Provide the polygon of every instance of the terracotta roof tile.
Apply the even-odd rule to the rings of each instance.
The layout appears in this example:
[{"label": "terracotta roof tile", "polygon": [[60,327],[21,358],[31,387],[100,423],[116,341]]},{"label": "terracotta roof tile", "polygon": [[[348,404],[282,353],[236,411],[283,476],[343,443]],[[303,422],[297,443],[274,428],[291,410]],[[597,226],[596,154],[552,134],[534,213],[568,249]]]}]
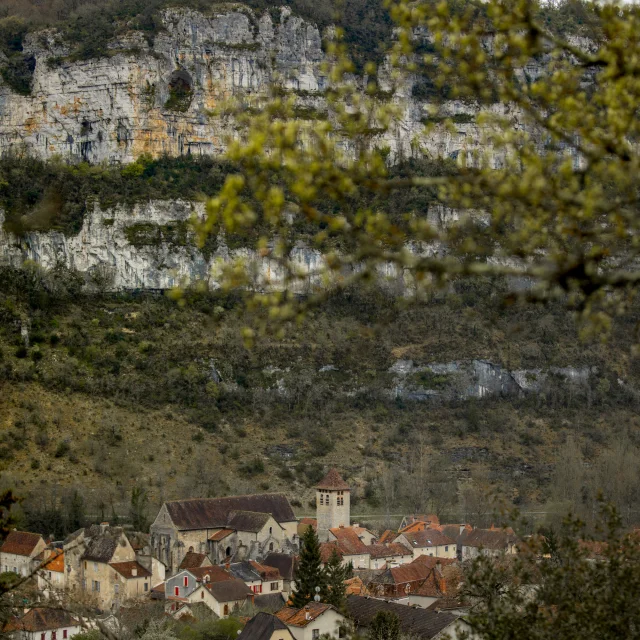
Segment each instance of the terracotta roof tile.
[{"label": "terracotta roof tile", "polygon": [[372,558],[383,558],[392,557],[400,555],[408,556],[412,556],[412,551],[404,545],[400,543],[391,543],[386,545],[380,544],[369,545],[367,548]]},{"label": "terracotta roof tile", "polygon": [[344,555],[361,555],[369,553],[368,548],[359,538],[356,532],[351,527],[341,527],[330,529],[330,533],[334,536],[340,549]]},{"label": "terracotta roof tile", "polygon": [[208,560],[207,555],[202,553],[197,553],[192,551],[188,551],[179,566],[179,570],[185,569],[198,568],[202,566],[204,562]]},{"label": "terracotta roof tile", "polygon": [[457,560],[450,558],[440,558],[431,556],[421,555],[412,560],[411,565],[418,565],[426,567],[430,569],[435,568],[438,564],[443,567],[455,564],[457,564]]},{"label": "terracotta roof tile", "polygon": [[411,548],[426,548],[430,547],[456,544],[455,541],[439,531],[435,529],[425,529],[425,530],[413,533],[406,532],[402,534],[408,542]]},{"label": "terracotta roof tile", "polygon": [[323,564],[328,562],[332,555],[334,550],[342,560],[343,554],[337,542],[325,542],[320,544],[321,561]]},{"label": "terracotta roof tile", "polygon": [[398,535],[398,533],[391,530],[385,530],[379,539],[379,543],[381,544],[385,544],[389,542],[392,542]]},{"label": "terracotta roof tile", "polygon": [[14,530],[10,532],[0,548],[0,553],[6,553],[25,556],[31,556],[42,537],[41,535],[33,533]]},{"label": "terracotta roof tile", "polygon": [[211,535],[208,540],[215,541],[219,541],[234,533],[234,530],[225,528]]},{"label": "terracotta roof tile", "polygon": [[53,549],[48,559],[44,560],[44,558],[42,564],[42,569],[49,571],[59,572],[63,573],[65,569],[64,562],[64,552],[59,549]]},{"label": "terracotta roof tile", "polygon": [[509,544],[515,544],[517,539],[513,532],[508,530],[494,529],[473,529],[464,536],[461,542],[464,546],[475,547],[496,550],[506,550]]},{"label": "terracotta roof tile", "polygon": [[306,627],[308,624],[322,615],[327,611],[334,608],[332,606],[324,603],[311,602],[300,609],[285,607],[274,614],[288,626],[294,626],[302,628]]},{"label": "terracotta roof tile", "polygon": [[211,582],[217,582],[231,580],[235,578],[223,567],[218,565],[209,566],[189,569],[189,572],[201,581],[207,580]]},{"label": "terracotta roof tile", "polygon": [[356,576],[356,577],[346,580],[344,582],[346,589],[346,595],[360,595],[364,596],[369,595],[369,591],[364,583],[360,577]]},{"label": "terracotta roof tile", "polygon": [[146,577],[152,576],[150,572],[136,561],[125,561],[127,562],[109,563],[111,567],[127,579]]},{"label": "terracotta roof tile", "polygon": [[316,489],[339,490],[350,490],[350,487],[344,480],[336,469],[332,467],[322,481],[315,486]]}]

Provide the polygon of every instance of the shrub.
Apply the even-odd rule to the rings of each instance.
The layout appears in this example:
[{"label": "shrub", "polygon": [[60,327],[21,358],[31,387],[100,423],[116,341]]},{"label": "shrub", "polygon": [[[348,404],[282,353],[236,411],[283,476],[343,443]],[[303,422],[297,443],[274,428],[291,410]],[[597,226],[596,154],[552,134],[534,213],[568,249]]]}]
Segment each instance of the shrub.
[{"label": "shrub", "polygon": [[70,450],[70,446],[67,441],[63,440],[59,444],[54,454],[54,457],[61,458],[68,454]]}]

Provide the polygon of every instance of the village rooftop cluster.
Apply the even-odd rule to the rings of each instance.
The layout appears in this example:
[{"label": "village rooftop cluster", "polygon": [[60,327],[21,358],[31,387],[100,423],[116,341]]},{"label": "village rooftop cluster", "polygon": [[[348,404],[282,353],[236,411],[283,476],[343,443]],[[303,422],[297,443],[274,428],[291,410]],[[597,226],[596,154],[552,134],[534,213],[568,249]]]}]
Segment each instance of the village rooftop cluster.
[{"label": "village rooftop cluster", "polygon": [[[164,503],[146,535],[103,523],[78,530],[62,542],[48,542],[39,534],[12,530],[0,548],[1,572],[16,574],[35,583],[36,597],[24,614],[11,620],[3,631],[26,640],[66,640],[97,623],[52,605],[55,601],[81,603],[107,626],[120,609],[151,601],[163,603],[163,616],[179,620],[205,608],[208,614],[220,618],[238,614],[248,619],[240,638],[291,640],[313,640],[322,636],[339,637],[346,626],[364,631],[379,611],[391,611],[398,616],[403,631],[418,638],[455,637],[464,630],[465,602],[458,597],[462,563],[481,554],[496,556],[516,554],[518,541],[512,529],[479,529],[467,524],[441,524],[436,515],[406,515],[397,531],[375,532],[350,521],[350,487],[335,468],[316,486],[316,518],[297,519],[285,494],[259,494],[219,498],[178,500]],[[352,577],[346,580],[347,603],[343,612],[324,602],[312,601],[302,608],[292,607],[290,597],[296,586],[296,571],[302,536],[310,526],[317,532],[323,565],[336,553]]]}]

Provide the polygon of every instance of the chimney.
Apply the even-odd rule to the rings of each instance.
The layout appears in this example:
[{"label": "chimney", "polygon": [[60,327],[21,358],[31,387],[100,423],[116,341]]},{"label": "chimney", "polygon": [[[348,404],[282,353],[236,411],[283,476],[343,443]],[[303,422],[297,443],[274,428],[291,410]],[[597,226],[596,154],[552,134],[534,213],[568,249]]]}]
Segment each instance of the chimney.
[{"label": "chimney", "polygon": [[101,533],[105,533],[109,526],[109,522],[103,522],[99,524]]},{"label": "chimney", "polygon": [[466,527],[466,525],[464,524],[460,524],[460,536],[465,531]]}]

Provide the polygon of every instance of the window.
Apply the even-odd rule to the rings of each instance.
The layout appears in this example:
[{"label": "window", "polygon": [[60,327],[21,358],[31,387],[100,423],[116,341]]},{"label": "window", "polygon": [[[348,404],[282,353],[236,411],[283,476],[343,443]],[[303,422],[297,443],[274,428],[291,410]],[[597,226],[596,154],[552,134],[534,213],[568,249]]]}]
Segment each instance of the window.
[{"label": "window", "polygon": [[449,549],[448,546],[445,546],[445,552],[448,552]]},{"label": "window", "polygon": [[92,590],[96,592],[100,592],[100,582],[98,581],[93,581],[93,583]]},{"label": "window", "polygon": [[96,572],[98,571],[98,565],[95,561],[93,564],[93,571]]},{"label": "window", "polygon": [[272,582],[270,585],[270,590],[273,591],[277,591],[278,589],[278,582]]},{"label": "window", "polygon": [[40,637],[40,640],[45,640],[46,636],[45,632],[44,634],[43,632]]},{"label": "window", "polygon": [[201,593],[201,599],[204,599],[204,590],[202,590]]},{"label": "window", "polygon": [[274,544],[272,543],[270,543],[269,547],[269,551],[273,551],[274,549]]},{"label": "window", "polygon": [[56,631],[52,631],[51,634],[51,640],[56,640]]},{"label": "window", "polygon": [[84,564],[84,569],[87,570],[88,563],[85,561]]},{"label": "window", "polygon": [[63,639],[67,639],[68,635],[68,633],[66,629],[64,630],[63,631]]},{"label": "window", "polygon": [[146,592],[148,591],[148,587],[149,587],[148,583],[144,583],[144,591]]},{"label": "window", "polygon": [[261,584],[259,585],[254,585],[252,588],[253,592],[257,594],[262,593],[262,586]]},{"label": "window", "polygon": [[229,614],[229,606],[226,604],[225,603],[223,610],[223,615],[225,615],[225,616]]},{"label": "window", "polygon": [[175,587],[174,590],[174,595],[178,597],[179,595],[179,587]]},{"label": "window", "polygon": [[319,629],[313,629],[312,632],[312,639],[314,640],[318,640],[320,636],[320,634]]},{"label": "window", "polygon": [[188,578],[186,575],[184,578],[184,587],[188,587]]},{"label": "window", "polygon": [[269,533],[271,536],[273,532],[273,528],[271,527],[269,527]]},{"label": "window", "polygon": [[225,552],[227,557],[230,557],[231,555],[231,547],[227,547]]},{"label": "window", "polygon": [[324,503],[324,495],[322,494],[320,494],[320,505],[323,505]]},{"label": "window", "polygon": [[83,590],[87,591],[87,582],[85,578],[83,578],[82,582],[82,586]]},{"label": "window", "polygon": [[115,584],[114,587],[114,593],[117,595],[119,592],[119,584]]}]

